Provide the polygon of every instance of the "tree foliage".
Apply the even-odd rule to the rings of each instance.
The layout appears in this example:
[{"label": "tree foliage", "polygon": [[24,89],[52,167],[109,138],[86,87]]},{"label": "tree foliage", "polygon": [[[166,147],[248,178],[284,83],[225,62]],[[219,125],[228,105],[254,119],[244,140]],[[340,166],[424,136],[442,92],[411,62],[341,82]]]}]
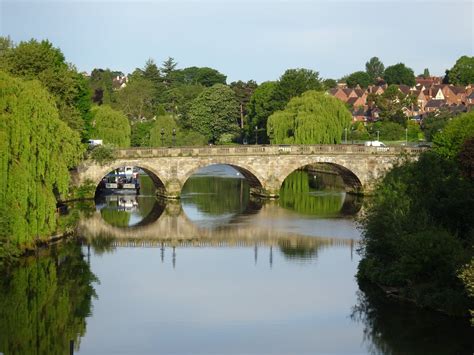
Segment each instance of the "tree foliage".
[{"label": "tree foliage", "polygon": [[474,136],[474,110],[469,112],[455,117],[446,125],[442,131],[435,134],[433,141],[435,145],[434,148],[439,154],[447,158],[453,158],[457,156],[461,150],[464,142],[468,139]]},{"label": "tree foliage", "polygon": [[376,78],[382,78],[384,73],[385,68],[383,63],[380,61],[378,57],[372,57],[365,65],[366,69],[366,73],[368,74],[374,84],[376,80],[378,79]]},{"label": "tree foliage", "polygon": [[12,77],[0,71],[0,165],[2,180],[0,187],[0,210],[5,211],[7,223],[7,232],[13,242],[19,245],[32,245],[36,238],[49,236],[56,228],[56,200],[54,192],[67,193],[70,176],[68,169],[78,163],[83,151],[78,133],[70,129],[59,117],[54,100],[38,81],[24,81]]},{"label": "tree foliage", "polygon": [[40,42],[33,39],[27,42],[21,42],[17,45],[5,51],[0,60],[0,68],[15,76],[30,80],[35,79],[39,80],[48,90],[54,96],[59,112],[60,118],[68,124],[68,126],[81,133],[83,138],[87,138],[90,119],[90,108],[91,104],[89,87],[86,80],[77,72],[75,68],[67,64],[64,56],[60,50],[54,47],[50,42],[45,40]]},{"label": "tree foliage", "polygon": [[215,69],[207,67],[189,67],[180,70],[176,70],[173,75],[175,81],[184,84],[198,84],[202,85],[206,87],[210,87],[216,84],[221,84],[225,85],[227,77]]},{"label": "tree foliage", "polygon": [[266,128],[267,124],[267,120],[270,115],[281,107],[280,102],[276,98],[276,94],[277,82],[268,81],[261,84],[257,87],[250,98],[248,106],[248,119],[247,134],[251,137],[255,127]]},{"label": "tree foliage", "polygon": [[271,142],[278,144],[331,144],[340,143],[344,128],[349,127],[352,118],[351,114],[341,101],[333,97],[323,93],[315,91],[308,91],[302,95],[291,100],[283,111],[277,111],[269,117],[267,125],[267,131],[271,133]]},{"label": "tree foliage", "polygon": [[309,69],[299,68],[297,69],[288,69],[280,78],[275,89],[275,96],[279,103],[278,109],[282,109],[287,104],[291,98],[298,96],[309,90],[323,90],[323,86],[319,77],[319,73]]},{"label": "tree foliage", "polygon": [[400,296],[413,299],[422,306],[443,310],[452,314],[465,314],[469,305],[463,286],[457,276],[458,271],[472,256],[474,209],[474,183],[463,178],[457,162],[439,155],[434,152],[427,152],[421,156],[417,162],[406,162],[390,171],[379,184],[362,220],[363,236],[361,251],[363,258],[359,266],[358,280],[367,280],[380,285],[397,288]]},{"label": "tree foliage", "polygon": [[114,110],[109,106],[105,105],[97,106],[92,109],[93,119],[93,139],[102,139],[105,144],[111,144],[117,147],[129,147],[130,143],[131,129],[130,124],[126,116],[122,112]]},{"label": "tree foliage", "polygon": [[456,85],[464,85],[466,86],[470,84],[474,84],[474,56],[468,57],[470,56],[462,56],[457,60],[455,64],[448,72],[448,77],[449,83]]},{"label": "tree foliage", "polygon": [[409,94],[405,94],[395,85],[390,85],[384,92],[383,94],[379,95],[370,94],[368,98],[369,101],[374,101],[380,110],[380,116],[382,120],[394,122],[403,125],[405,125],[407,118],[406,114],[404,113],[404,109],[414,107],[416,100],[414,96]]},{"label": "tree foliage", "polygon": [[383,79],[385,80],[388,85],[396,84],[400,85],[401,84],[410,86],[414,86],[416,82],[414,73],[412,69],[407,67],[402,62],[397,64],[393,65],[386,68],[383,75]]},{"label": "tree foliage", "polygon": [[154,116],[155,112],[154,102],[155,88],[152,82],[141,75],[141,74],[137,73],[132,75],[126,87],[117,92],[116,98],[116,102],[112,107],[121,111],[132,121],[135,121],[145,119],[150,119]]},{"label": "tree foliage", "polygon": [[212,142],[216,142],[222,134],[227,133],[235,134],[238,132],[239,106],[232,89],[222,84],[217,84],[212,87],[206,89],[193,101],[189,110],[189,124],[191,128],[205,136]]},{"label": "tree foliage", "polygon": [[348,86],[348,87],[353,88],[357,86],[357,85],[361,87],[362,88],[367,88],[373,81],[371,77],[366,72],[362,71],[358,71],[353,73],[346,77],[346,82]]}]

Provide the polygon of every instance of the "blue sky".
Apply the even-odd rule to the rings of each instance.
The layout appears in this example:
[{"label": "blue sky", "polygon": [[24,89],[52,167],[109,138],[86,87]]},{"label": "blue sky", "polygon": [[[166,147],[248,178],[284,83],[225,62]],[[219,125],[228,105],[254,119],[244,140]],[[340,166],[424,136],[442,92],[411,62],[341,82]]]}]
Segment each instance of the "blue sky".
[{"label": "blue sky", "polygon": [[228,76],[228,81],[253,79],[259,82],[276,79],[288,68],[304,67],[318,71],[323,78],[337,78],[357,70],[363,70],[368,59],[377,55],[386,66],[403,62],[419,73],[427,66],[433,74],[441,75],[462,55],[474,55],[474,1],[419,1],[415,0],[343,1],[316,0],[312,1],[229,0],[213,1],[154,0],[148,1],[84,1],[62,0],[53,2],[40,0],[0,0],[0,34],[9,36],[16,42],[32,38],[48,39],[62,50],[68,60],[76,65],[79,70],[88,72],[97,67],[131,72],[137,67],[142,67],[149,57],[160,63],[169,56],[174,57],[181,68],[189,66],[209,66],[217,69]]}]

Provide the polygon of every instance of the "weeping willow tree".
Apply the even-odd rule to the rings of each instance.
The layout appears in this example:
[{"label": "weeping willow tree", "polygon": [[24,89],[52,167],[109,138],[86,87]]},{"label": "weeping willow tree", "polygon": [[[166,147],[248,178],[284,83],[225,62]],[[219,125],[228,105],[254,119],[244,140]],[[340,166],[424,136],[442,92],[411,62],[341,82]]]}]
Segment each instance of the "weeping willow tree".
[{"label": "weeping willow tree", "polygon": [[278,144],[335,144],[340,143],[344,129],[350,126],[352,116],[350,112],[340,100],[324,93],[313,91],[307,91],[300,96],[291,99],[284,110],[276,112],[269,117],[267,125],[267,129],[271,138],[271,143]]},{"label": "weeping willow tree", "polygon": [[131,127],[128,119],[121,111],[117,111],[106,105],[93,107],[92,111],[93,119],[92,123],[93,127],[92,134],[94,139],[102,139],[107,144],[112,144],[118,147],[129,147],[131,139]]},{"label": "weeping willow tree", "polygon": [[53,98],[37,81],[24,81],[10,76],[0,71],[0,175],[0,210],[2,214],[2,239],[19,246],[26,247],[31,246],[36,238],[49,236],[56,229],[56,195],[67,192],[70,177],[68,168],[74,166],[79,160],[83,151],[79,134],[68,127],[66,123],[60,120]]}]

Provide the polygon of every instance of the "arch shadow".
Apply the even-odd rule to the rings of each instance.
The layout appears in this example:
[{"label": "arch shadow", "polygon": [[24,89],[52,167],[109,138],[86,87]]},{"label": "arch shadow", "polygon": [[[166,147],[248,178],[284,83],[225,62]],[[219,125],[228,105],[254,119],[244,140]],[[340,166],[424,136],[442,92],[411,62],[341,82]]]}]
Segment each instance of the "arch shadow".
[{"label": "arch shadow", "polygon": [[261,181],[261,178],[257,177],[257,173],[247,168],[243,168],[243,167],[225,162],[214,162],[210,164],[209,163],[201,164],[197,167],[191,170],[187,173],[183,179],[182,186],[183,187],[189,179],[194,175],[200,170],[207,167],[217,165],[224,165],[232,167],[236,170],[245,178],[249,185],[250,189],[250,193],[253,194],[260,195],[263,190],[263,185]]},{"label": "arch shadow", "polygon": [[[285,181],[294,171],[303,170],[310,172],[336,174],[341,177],[344,185],[344,189],[346,193],[355,194],[363,194],[363,186],[361,181],[355,173],[349,169],[339,164],[334,163],[330,162],[316,162],[314,163],[305,164],[293,170],[285,176],[281,183],[280,188],[281,189]],[[322,170],[317,168],[319,167],[326,167],[330,170]]]}]

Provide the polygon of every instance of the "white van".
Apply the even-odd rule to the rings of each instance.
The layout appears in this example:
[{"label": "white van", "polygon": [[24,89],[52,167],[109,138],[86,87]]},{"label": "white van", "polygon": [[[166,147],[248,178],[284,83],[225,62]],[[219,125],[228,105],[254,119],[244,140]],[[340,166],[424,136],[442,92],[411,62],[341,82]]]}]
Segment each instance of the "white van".
[{"label": "white van", "polygon": [[382,147],[386,147],[386,146],[383,142],[379,141],[366,141],[365,144],[365,146]]},{"label": "white van", "polygon": [[90,139],[88,142],[90,148],[92,148],[96,146],[103,145],[103,140],[97,139]]}]

